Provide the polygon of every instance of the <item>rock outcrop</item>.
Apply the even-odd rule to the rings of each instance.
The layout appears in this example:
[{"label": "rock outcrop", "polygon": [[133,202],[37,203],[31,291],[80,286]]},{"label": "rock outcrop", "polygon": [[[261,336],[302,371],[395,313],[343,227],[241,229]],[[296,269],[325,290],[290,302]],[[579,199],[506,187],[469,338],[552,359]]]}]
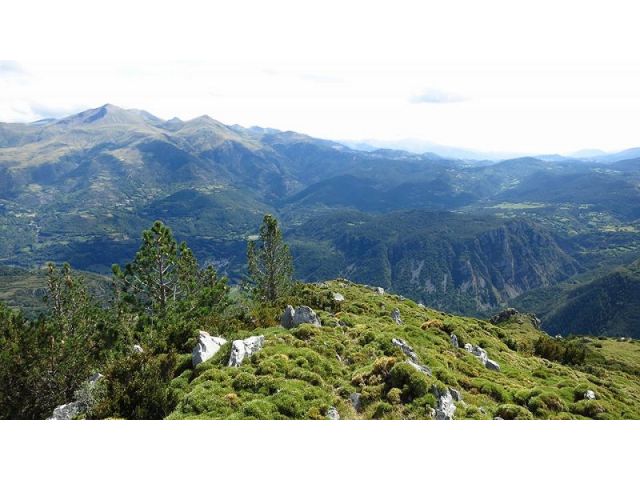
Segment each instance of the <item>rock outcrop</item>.
[{"label": "rock outcrop", "polygon": [[351,404],[355,411],[359,413],[360,412],[362,407],[361,402],[361,394],[356,392],[357,393],[352,393],[349,397]]},{"label": "rock outcrop", "polygon": [[227,343],[227,340],[221,337],[214,337],[204,331],[199,331],[198,343],[192,352],[192,363],[194,367],[214,356],[219,350],[221,346]]},{"label": "rock outcrop", "polygon": [[430,376],[433,374],[430,368],[420,363],[417,355],[411,346],[405,341],[397,338],[393,338],[392,341],[393,344],[401,349],[401,350],[408,358],[406,361],[407,363],[417,370]]},{"label": "rock outcrop", "polygon": [[245,358],[249,357],[261,349],[264,343],[264,334],[259,336],[255,336],[249,337],[243,340],[233,340],[231,352],[228,363],[228,366],[233,367],[237,367],[241,365]]},{"label": "rock outcrop", "polygon": [[487,361],[488,357],[486,350],[476,345],[477,346],[473,346],[471,353],[480,359],[484,366],[485,365]]},{"label": "rock outcrop", "polygon": [[302,306],[295,308],[288,304],[283,314],[280,317],[280,325],[287,329],[294,328],[305,323],[311,324],[319,327],[321,324],[319,319],[314,310],[307,306]]},{"label": "rock outcrop", "polygon": [[432,373],[432,372],[430,368],[426,366],[413,361],[409,359],[410,360],[406,360],[406,364],[407,363],[420,372],[421,372],[431,377]]},{"label": "rock outcrop", "polygon": [[450,340],[453,347],[455,348],[459,348],[459,344],[458,339],[456,335],[452,333],[450,336]]},{"label": "rock outcrop", "polygon": [[594,391],[590,390],[587,390],[584,394],[584,399],[589,400],[596,400],[596,396]]},{"label": "rock outcrop", "polygon": [[340,420],[340,416],[339,413],[335,407],[330,407],[327,412],[327,419],[332,420]]},{"label": "rock outcrop", "polygon": [[500,371],[500,365],[495,361],[491,359],[487,359],[485,363],[485,367],[491,370],[498,371]]},{"label": "rock outcrop", "polygon": [[449,388],[445,388],[443,391],[434,386],[433,389],[433,393],[437,400],[436,414],[435,416],[436,420],[453,420],[455,412],[457,407],[454,403],[454,399]]},{"label": "rock outcrop", "polygon": [[99,373],[96,373],[89,378],[81,388],[75,393],[76,400],[72,402],[58,406],[54,409],[52,415],[48,420],[71,420],[80,415],[87,412],[94,401],[93,396],[93,390],[98,381],[102,379],[103,375]]},{"label": "rock outcrop", "polygon": [[333,301],[339,303],[343,302],[345,299],[345,298],[342,294],[335,292],[331,295],[333,296]]},{"label": "rock outcrop", "polygon": [[392,343],[396,346],[400,348],[405,355],[415,362],[417,362],[418,358],[415,352],[411,346],[405,341],[397,338],[393,338]]},{"label": "rock outcrop", "polygon": [[392,320],[397,324],[400,325],[404,324],[403,323],[399,309],[395,308],[391,313]]}]

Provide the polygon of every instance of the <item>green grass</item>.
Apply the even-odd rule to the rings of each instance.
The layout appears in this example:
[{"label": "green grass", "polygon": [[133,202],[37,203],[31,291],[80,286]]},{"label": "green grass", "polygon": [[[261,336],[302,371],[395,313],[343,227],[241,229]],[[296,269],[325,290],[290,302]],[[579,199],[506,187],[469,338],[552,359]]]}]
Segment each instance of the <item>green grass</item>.
[{"label": "green grass", "polygon": [[[305,325],[288,331],[276,326],[249,333],[265,335],[265,347],[238,368],[225,367],[230,350],[228,344],[215,357],[192,370],[187,370],[171,383],[181,399],[169,419],[323,419],[330,407],[336,407],[342,419],[428,419],[437,402],[432,391],[448,386],[459,389],[464,401],[457,403],[456,419],[491,419],[497,416],[507,419],[640,418],[640,384],[637,369],[640,364],[640,341],[598,340],[600,348],[592,338],[571,340],[583,342],[589,354],[583,365],[566,365],[533,356],[533,344],[542,333],[526,322],[512,322],[502,325],[448,314],[420,307],[414,302],[392,295],[379,296],[365,287],[342,281],[333,281],[307,287],[298,302],[313,305],[322,321],[321,329]],[[481,345],[501,367],[500,373],[484,368],[477,358],[460,348],[456,349],[450,343],[450,333],[455,333],[461,341]],[[432,369],[433,377],[419,372],[406,363],[404,354],[391,343],[392,338],[402,338],[413,347],[421,363]],[[333,291],[342,293],[346,299],[337,313],[315,307],[312,300]],[[355,411],[348,398],[356,392],[361,394],[361,411]],[[396,325],[389,316],[394,307],[400,310],[404,325]],[[587,388],[596,392],[597,401],[583,400]]]}]

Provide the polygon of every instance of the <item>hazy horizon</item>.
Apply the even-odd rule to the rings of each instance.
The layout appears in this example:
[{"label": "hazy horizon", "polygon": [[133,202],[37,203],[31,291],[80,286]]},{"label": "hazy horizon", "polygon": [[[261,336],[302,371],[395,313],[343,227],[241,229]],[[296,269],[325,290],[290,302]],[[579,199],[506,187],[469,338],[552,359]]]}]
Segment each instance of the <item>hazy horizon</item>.
[{"label": "hazy horizon", "polygon": [[[127,16],[117,8],[105,9],[92,21],[78,22],[70,15],[48,23],[47,18],[60,17],[58,6],[42,6],[28,29],[47,42],[32,41],[18,22],[7,21],[2,33],[1,57],[16,60],[0,62],[0,121],[33,121],[43,117],[60,116],[109,103],[148,111],[163,118],[191,118],[206,114],[226,124],[255,125],[304,133],[318,138],[393,141],[411,139],[485,152],[558,153],[567,154],[586,149],[618,151],[639,145],[635,122],[640,113],[640,61],[633,3],[606,9],[596,2],[538,2],[529,6],[495,0],[480,3],[468,1],[428,4],[407,2],[393,9],[377,4],[362,5],[328,1],[319,9],[284,1],[251,5],[250,14],[242,3],[217,5],[214,10],[155,8],[153,22],[138,22],[135,16],[148,14],[144,7],[127,5]],[[16,18],[29,18],[29,6],[14,6]],[[96,34],[95,24],[110,25]]]}]

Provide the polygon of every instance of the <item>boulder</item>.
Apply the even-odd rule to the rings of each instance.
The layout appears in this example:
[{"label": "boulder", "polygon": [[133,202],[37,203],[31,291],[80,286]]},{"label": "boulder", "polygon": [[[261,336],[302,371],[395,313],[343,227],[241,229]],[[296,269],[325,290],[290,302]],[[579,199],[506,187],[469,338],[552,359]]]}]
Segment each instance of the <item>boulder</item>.
[{"label": "boulder", "polygon": [[500,365],[495,361],[491,359],[487,358],[486,362],[485,363],[485,367],[491,370],[498,371],[500,371]]},{"label": "boulder", "polygon": [[228,366],[232,367],[236,367],[240,366],[245,358],[249,357],[261,349],[264,343],[264,335],[256,336],[249,337],[243,340],[233,340],[231,352],[228,363]]},{"label": "boulder", "polygon": [[467,343],[464,345],[464,349],[472,354],[473,348],[472,344]]},{"label": "boulder", "polygon": [[342,294],[334,292],[332,295],[333,295],[333,300],[338,303],[344,302],[345,298]]},{"label": "boulder", "polygon": [[304,323],[308,323],[319,327],[321,324],[319,319],[313,309],[307,306],[302,306],[295,308],[290,305],[288,305],[283,313],[280,317],[281,326],[288,329],[296,327]]},{"label": "boulder", "polygon": [[340,420],[340,416],[339,413],[335,407],[330,407],[327,412],[327,419],[332,420]]},{"label": "boulder", "polygon": [[380,295],[384,295],[385,293],[385,292],[384,288],[380,287],[370,287],[376,294]]},{"label": "boulder", "polygon": [[452,333],[450,337],[450,339],[451,343],[454,348],[459,348],[459,344],[458,339],[456,335]]},{"label": "boulder", "polygon": [[436,420],[452,420],[454,416],[456,409],[452,395],[449,388],[447,388],[443,391],[440,391],[437,387],[433,386],[433,393],[437,400],[436,415]]},{"label": "boulder", "polygon": [[132,348],[133,353],[144,353],[144,349],[138,344],[134,344]]},{"label": "boulder", "polygon": [[404,324],[403,323],[399,309],[395,308],[394,309],[391,313],[391,317],[396,324],[400,325]]},{"label": "boulder", "polygon": [[221,346],[228,342],[222,337],[214,337],[203,331],[199,331],[198,343],[192,352],[192,363],[194,367],[214,356],[219,350]]},{"label": "boulder", "polygon": [[427,307],[422,303],[420,303],[422,302],[418,303],[418,307],[423,308],[423,309]]},{"label": "boulder", "polygon": [[596,396],[594,391],[590,390],[587,390],[584,394],[584,399],[589,400],[596,400]]},{"label": "boulder", "polygon": [[361,404],[361,394],[359,393],[352,393],[349,398],[353,407],[355,411],[359,413],[361,410],[362,405]]},{"label": "boulder", "polygon": [[393,344],[401,349],[404,354],[412,360],[417,363],[418,362],[418,358],[414,350],[410,347],[408,343],[401,339],[393,338],[392,341]]}]

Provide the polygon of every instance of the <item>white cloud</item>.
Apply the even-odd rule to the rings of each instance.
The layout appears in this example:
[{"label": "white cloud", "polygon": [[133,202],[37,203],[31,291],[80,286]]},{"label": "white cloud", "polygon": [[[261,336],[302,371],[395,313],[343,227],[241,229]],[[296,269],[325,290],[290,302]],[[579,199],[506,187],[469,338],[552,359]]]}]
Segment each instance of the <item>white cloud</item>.
[{"label": "white cloud", "polygon": [[[320,3],[282,1],[197,3],[171,8],[160,1],[127,3],[115,0],[98,15],[82,3],[74,4],[72,17],[57,13],[71,10],[67,0],[40,4],[37,16],[27,14],[35,8],[26,0],[3,9],[3,27],[0,31],[0,58],[10,52],[26,75],[14,75],[16,64],[5,67],[6,75],[0,74],[0,121],[26,121],[108,103],[147,110],[159,116],[191,118],[205,113],[224,122],[295,130],[326,138],[424,139],[436,143],[491,151],[564,152],[588,148],[615,150],[640,144],[635,125],[640,112],[640,36],[633,4],[539,0],[534,2],[487,1],[363,3],[327,0]],[[28,32],[39,32],[26,36],[25,18],[29,18]],[[153,11],[153,22],[148,21],[148,11]]]}]

